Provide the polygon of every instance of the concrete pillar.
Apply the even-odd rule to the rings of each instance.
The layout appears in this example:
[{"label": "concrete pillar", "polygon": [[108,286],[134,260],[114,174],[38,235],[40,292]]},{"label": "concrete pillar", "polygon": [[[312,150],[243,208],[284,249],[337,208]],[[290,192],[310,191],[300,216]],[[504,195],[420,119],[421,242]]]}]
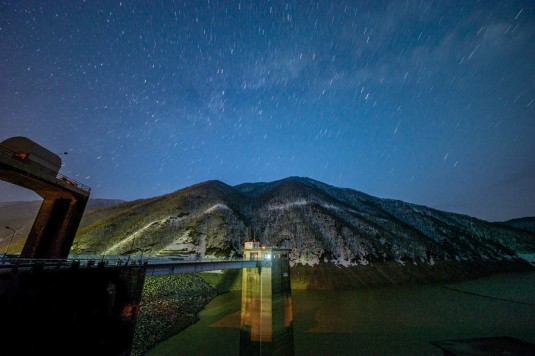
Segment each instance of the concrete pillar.
[{"label": "concrete pillar", "polygon": [[66,258],[68,255],[87,202],[87,197],[81,197],[78,199],[70,199],[51,197],[45,197],[27,239],[21,254],[22,258]]},{"label": "concrete pillar", "polygon": [[71,200],[66,213],[60,230],[49,252],[49,256],[52,258],[67,258],[85,209],[88,200],[85,196],[75,200]]},{"label": "concrete pillar", "polygon": [[51,245],[52,243],[49,225],[52,213],[56,204],[56,199],[49,199],[45,198],[42,203],[39,211],[35,219],[25,244],[21,253],[21,257],[26,258],[33,258],[38,256],[47,242],[45,236],[49,236],[48,244]]}]

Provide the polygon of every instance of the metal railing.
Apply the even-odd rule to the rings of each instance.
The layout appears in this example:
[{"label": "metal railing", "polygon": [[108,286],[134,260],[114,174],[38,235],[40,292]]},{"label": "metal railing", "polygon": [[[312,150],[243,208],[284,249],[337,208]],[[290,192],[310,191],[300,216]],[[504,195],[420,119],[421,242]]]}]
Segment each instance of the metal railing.
[{"label": "metal railing", "polygon": [[58,173],[56,177],[57,179],[62,181],[68,184],[76,187],[80,189],[89,193],[91,192],[91,188],[88,186],[82,183],[72,179],[60,173]]},{"label": "metal railing", "polygon": [[21,268],[25,269],[34,268],[59,269],[62,268],[82,268],[139,266],[148,265],[152,266],[165,265],[196,264],[204,264],[209,263],[251,261],[241,258],[214,258],[177,260],[172,258],[148,256],[141,257],[137,256],[127,256],[92,255],[90,256],[84,256],[61,259],[49,259],[25,258],[9,256],[0,260],[0,270],[4,269]]}]

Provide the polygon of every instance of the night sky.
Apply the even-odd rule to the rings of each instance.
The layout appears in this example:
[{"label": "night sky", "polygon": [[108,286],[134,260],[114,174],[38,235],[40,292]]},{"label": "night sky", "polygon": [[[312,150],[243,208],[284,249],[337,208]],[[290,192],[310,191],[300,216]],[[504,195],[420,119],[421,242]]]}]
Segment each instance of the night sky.
[{"label": "night sky", "polygon": [[[72,1],[0,1],[0,141],[18,135],[27,137],[55,152],[65,152],[61,173],[92,187],[92,198],[139,199],[165,194],[202,181],[217,179],[231,185],[247,182],[271,181],[291,176],[306,176],[335,186],[352,188],[378,197],[398,199],[495,221],[535,215],[535,1],[408,1],[390,2],[368,1],[260,1]],[[0,201],[34,199],[37,195],[0,181]]]}]

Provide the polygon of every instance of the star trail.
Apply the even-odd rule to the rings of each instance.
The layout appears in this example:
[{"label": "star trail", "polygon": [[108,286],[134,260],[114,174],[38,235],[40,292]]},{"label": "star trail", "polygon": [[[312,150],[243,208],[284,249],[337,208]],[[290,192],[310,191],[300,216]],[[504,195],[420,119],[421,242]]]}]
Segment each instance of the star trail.
[{"label": "star trail", "polygon": [[[482,2],[403,1],[395,2],[339,1],[249,2],[211,1],[72,1],[60,2],[0,1],[0,141],[13,136],[25,136],[62,155],[62,173],[92,187],[92,197],[132,200],[165,194],[202,181],[216,179],[232,185],[248,182],[271,181],[291,176],[305,176],[340,187],[347,187],[380,197],[397,199],[494,221],[535,215],[535,4],[531,1]],[[0,201],[33,199],[33,194],[0,181]]]}]

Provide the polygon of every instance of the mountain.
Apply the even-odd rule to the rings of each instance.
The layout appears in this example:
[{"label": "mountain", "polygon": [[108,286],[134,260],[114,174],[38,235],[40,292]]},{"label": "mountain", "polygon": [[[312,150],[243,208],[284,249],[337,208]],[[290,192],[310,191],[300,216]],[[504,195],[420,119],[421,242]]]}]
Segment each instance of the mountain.
[{"label": "mountain", "polygon": [[[0,226],[8,226],[14,229],[16,232],[9,251],[12,252],[17,250],[20,251],[31,229],[32,225],[41,205],[42,201],[18,201],[14,202],[0,202]],[[85,215],[93,210],[116,205],[124,202],[123,200],[109,199],[90,199],[86,205]],[[11,236],[11,230],[2,228],[0,231],[0,247],[3,254]]]},{"label": "mountain", "polygon": [[516,229],[521,230],[535,234],[535,217],[523,217],[525,218],[512,219],[504,222],[496,223],[498,224],[512,227]]},{"label": "mountain", "polygon": [[254,237],[267,245],[291,248],[292,283],[301,288],[351,288],[357,286],[382,285],[468,278],[499,271],[530,268],[528,264],[518,258],[517,253],[530,254],[535,252],[535,240],[532,234],[462,215],[440,211],[426,207],[395,200],[377,198],[355,190],[335,187],[307,178],[292,177],[269,183],[247,183],[232,187],[219,181],[208,181],[160,197],[130,202],[92,212],[85,215],[72,249],[73,253],[140,254],[164,256],[170,255],[228,257],[239,255],[244,242]]}]

